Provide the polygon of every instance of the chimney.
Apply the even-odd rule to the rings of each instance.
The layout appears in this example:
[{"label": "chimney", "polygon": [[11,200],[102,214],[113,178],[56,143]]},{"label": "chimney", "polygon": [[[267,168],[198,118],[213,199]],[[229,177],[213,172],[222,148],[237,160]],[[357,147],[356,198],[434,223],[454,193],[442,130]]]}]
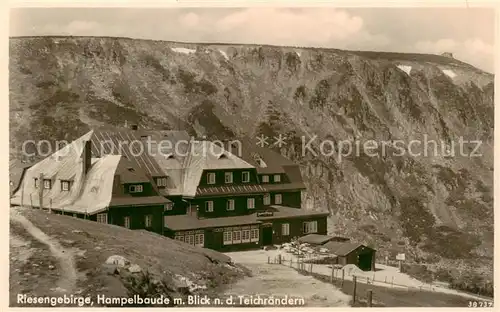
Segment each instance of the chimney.
[{"label": "chimney", "polygon": [[131,130],[138,130],[138,125],[136,124],[132,124],[131,126]]},{"label": "chimney", "polygon": [[91,164],[91,141],[89,140],[90,141],[85,141],[84,146],[83,154],[82,155],[83,173],[86,174],[87,174],[90,168]]}]

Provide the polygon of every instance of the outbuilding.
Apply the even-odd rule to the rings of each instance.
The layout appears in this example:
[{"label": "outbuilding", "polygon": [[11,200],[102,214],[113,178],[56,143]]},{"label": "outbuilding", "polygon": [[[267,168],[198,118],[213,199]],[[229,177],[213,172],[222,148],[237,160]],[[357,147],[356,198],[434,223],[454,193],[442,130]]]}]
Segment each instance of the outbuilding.
[{"label": "outbuilding", "polygon": [[330,253],[337,256],[336,264],[344,265],[351,264],[358,266],[361,270],[366,271],[375,271],[375,254],[376,250],[374,249],[359,243],[343,242],[339,242],[331,241],[323,245],[323,249],[324,248],[328,249]]}]

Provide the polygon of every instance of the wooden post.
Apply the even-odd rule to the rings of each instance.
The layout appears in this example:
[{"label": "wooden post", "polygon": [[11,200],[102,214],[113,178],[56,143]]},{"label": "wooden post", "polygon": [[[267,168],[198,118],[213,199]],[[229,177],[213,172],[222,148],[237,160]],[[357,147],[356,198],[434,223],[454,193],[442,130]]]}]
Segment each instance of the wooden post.
[{"label": "wooden post", "polygon": [[311,263],[310,266],[310,271],[312,274],[313,268],[313,263]]},{"label": "wooden post", "polygon": [[21,207],[24,207],[24,183],[25,177],[23,177],[23,179],[21,181]]},{"label": "wooden post", "polygon": [[43,209],[43,199],[44,185],[45,183],[43,178],[44,176],[42,172],[39,176],[39,209]]},{"label": "wooden post", "polygon": [[357,282],[357,278],[354,274],[353,276],[353,289],[352,291],[353,303],[357,302],[356,301],[356,290]]},{"label": "wooden post", "polygon": [[268,256],[268,261],[267,261],[269,265],[270,263],[270,256]]},{"label": "wooden post", "polygon": [[332,270],[330,280],[331,283],[333,283],[334,277],[334,268],[332,265]]},{"label": "wooden post", "polygon": [[343,287],[345,276],[345,272],[342,268],[342,276],[341,287]]},{"label": "wooden post", "polygon": [[368,307],[372,307],[372,291],[371,289],[367,291],[367,305]]},{"label": "wooden post", "polygon": [[281,254],[279,254],[278,257],[278,264],[281,264],[282,263]]}]

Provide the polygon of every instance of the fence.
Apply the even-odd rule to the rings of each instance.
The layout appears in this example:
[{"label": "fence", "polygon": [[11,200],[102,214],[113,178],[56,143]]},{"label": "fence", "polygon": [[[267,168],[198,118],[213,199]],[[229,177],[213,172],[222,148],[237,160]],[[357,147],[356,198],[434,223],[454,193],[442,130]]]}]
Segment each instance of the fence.
[{"label": "fence", "polygon": [[[382,280],[376,278],[375,272],[372,277],[353,274],[346,270],[342,269],[338,269],[332,266],[328,275],[324,272],[327,266],[323,264],[317,264],[309,262],[304,262],[311,260],[306,257],[302,259],[298,258],[294,260],[292,255],[289,259],[277,254],[275,258],[268,257],[267,262],[269,264],[274,264],[285,265],[296,270],[300,273],[313,275],[317,278],[324,281],[341,288],[346,293],[352,295],[352,300],[353,306],[362,306],[363,304],[369,307],[373,306],[373,289],[367,289],[364,295],[359,293],[358,283],[375,285],[377,283],[386,284],[386,286],[380,285],[382,287],[402,287],[409,291],[412,290],[434,290],[431,285],[423,285],[419,287],[413,287],[406,285],[399,284],[394,282],[394,276],[390,280],[386,277]],[[323,266],[323,272],[315,272],[314,268],[319,268]],[[352,280],[347,278],[348,276],[352,276]]]}]

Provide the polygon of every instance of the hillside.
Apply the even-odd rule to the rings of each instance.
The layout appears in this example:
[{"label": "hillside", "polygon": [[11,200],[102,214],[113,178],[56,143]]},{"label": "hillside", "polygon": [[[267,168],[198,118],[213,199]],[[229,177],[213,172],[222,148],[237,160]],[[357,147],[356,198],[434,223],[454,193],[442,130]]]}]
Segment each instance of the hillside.
[{"label": "hillside", "polygon": [[[60,215],[50,214],[38,210],[15,208],[11,210],[10,233],[10,306],[29,306],[16,302],[17,294],[24,294],[40,296],[60,296],[64,293],[92,297],[96,306],[103,306],[96,301],[97,295],[105,295],[111,297],[131,297],[138,295],[153,297],[162,295],[171,298],[185,298],[190,294],[208,295],[212,296],[232,282],[247,275],[248,270],[232,264],[230,258],[217,252],[206,249],[198,248],[147,231],[133,231],[120,227]],[[107,259],[112,256],[124,257],[129,262],[126,267],[106,264]],[[138,264],[141,273],[129,268]]]},{"label": "hillside", "polygon": [[[123,126],[127,121],[147,128],[184,129],[195,135],[207,135],[211,138],[227,138],[285,135],[288,143],[279,151],[302,165],[302,173],[308,188],[303,201],[307,209],[327,207],[331,212],[329,232],[356,239],[375,246],[381,261],[385,255],[392,257],[398,252],[406,252],[409,261],[423,263],[435,270],[442,268],[455,275],[462,271],[475,271],[492,280],[493,250],[493,76],[462,62],[442,56],[250,45],[188,44],[120,38],[64,37],[10,38],[10,109],[11,157],[19,159],[23,140],[72,140],[92,127],[103,125]],[[365,151],[338,159],[343,140],[366,142],[372,139],[381,142],[405,142],[406,146],[413,140],[437,140],[438,153],[429,148],[428,155],[398,154],[394,145],[375,148],[379,156],[373,157]],[[321,140],[330,140],[325,148],[334,155],[301,154],[303,135],[306,143],[315,135],[319,136],[310,146],[318,152]],[[477,144],[469,143],[460,153],[459,140],[471,141],[480,140],[480,157],[471,156]],[[412,147],[423,153],[422,144]],[[454,150],[455,156],[441,153]]]}]

